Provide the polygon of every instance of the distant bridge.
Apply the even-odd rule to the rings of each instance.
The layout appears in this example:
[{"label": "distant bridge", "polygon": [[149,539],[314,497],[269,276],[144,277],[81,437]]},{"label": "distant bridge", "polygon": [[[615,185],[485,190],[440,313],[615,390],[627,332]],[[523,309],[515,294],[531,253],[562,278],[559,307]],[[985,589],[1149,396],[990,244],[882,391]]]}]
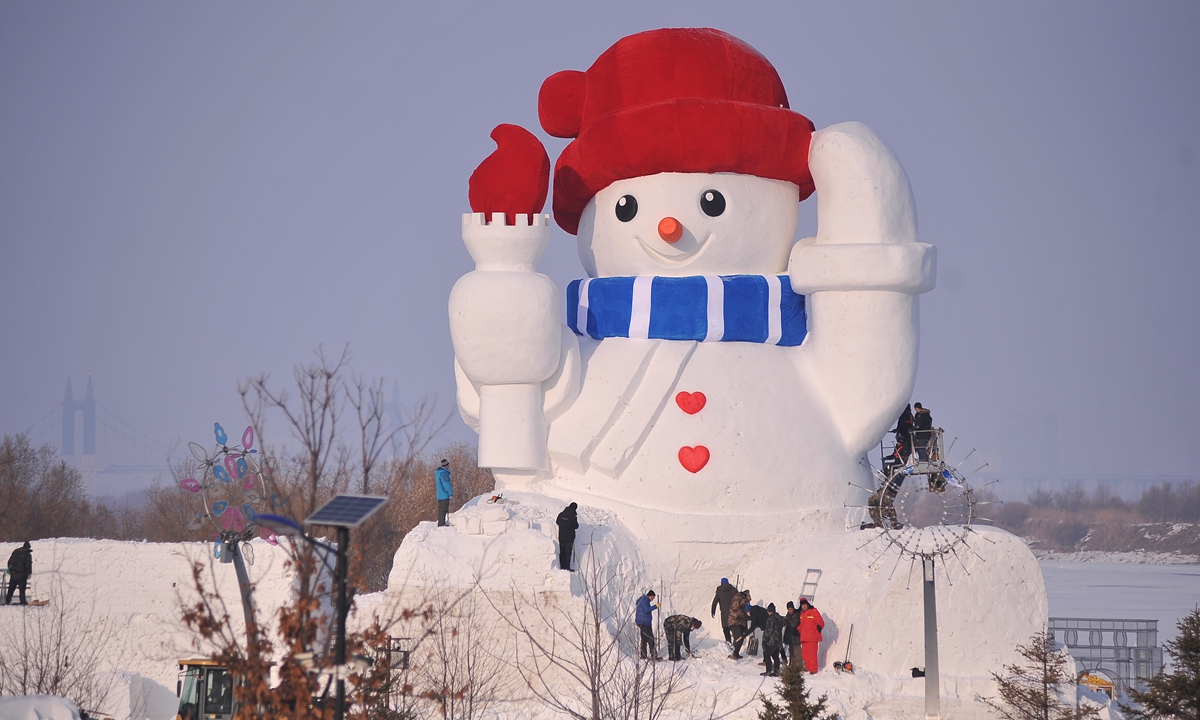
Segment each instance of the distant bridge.
[{"label": "distant bridge", "polygon": [[[75,400],[71,380],[68,376],[63,401],[52,408],[24,432],[26,437],[34,447],[60,437],[59,453],[62,458],[81,470],[88,480],[93,492],[111,493],[133,486],[142,487],[159,474],[168,475],[173,459],[179,454],[177,450],[142,432],[115,414],[96,399],[90,374],[83,399]],[[82,435],[81,452],[77,454],[76,432],[82,414]]]}]

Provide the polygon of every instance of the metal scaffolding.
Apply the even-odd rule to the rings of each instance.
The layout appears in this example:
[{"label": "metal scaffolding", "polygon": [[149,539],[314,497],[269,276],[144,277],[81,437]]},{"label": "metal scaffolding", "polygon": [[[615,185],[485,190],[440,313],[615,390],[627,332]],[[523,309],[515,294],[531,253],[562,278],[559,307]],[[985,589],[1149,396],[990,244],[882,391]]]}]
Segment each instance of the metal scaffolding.
[{"label": "metal scaffolding", "polygon": [[1163,651],[1158,645],[1157,620],[1066,618],[1049,618],[1048,631],[1053,634],[1055,641],[1064,645],[1077,663],[1081,672],[1099,673],[1109,678],[1123,693],[1132,687],[1144,691],[1146,682],[1163,668]]}]

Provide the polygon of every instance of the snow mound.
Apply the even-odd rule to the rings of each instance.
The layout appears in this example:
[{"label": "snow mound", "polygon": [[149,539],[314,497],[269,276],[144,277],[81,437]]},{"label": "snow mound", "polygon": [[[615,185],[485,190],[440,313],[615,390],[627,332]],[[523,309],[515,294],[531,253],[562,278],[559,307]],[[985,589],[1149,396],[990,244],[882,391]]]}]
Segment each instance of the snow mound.
[{"label": "snow mound", "polygon": [[[34,569],[29,588],[29,600],[48,600],[44,607],[8,607],[0,611],[0,635],[10,643],[4,650],[10,654],[31,635],[62,632],[65,637],[83,637],[82,643],[103,644],[102,662],[96,673],[104,699],[101,707],[86,707],[88,712],[102,717],[165,720],[174,716],[177,705],[175,690],[179,660],[204,654],[181,621],[182,609],[194,601],[192,564],[201,563],[203,581],[223,598],[237,633],[244,633],[239,593],[233,566],[214,561],[211,543],[152,543],[68,538],[32,541]],[[259,613],[272,614],[292,597],[292,578],[284,569],[285,551],[259,540],[252,543],[255,562],[248,568]],[[8,555],[17,545],[0,543],[0,554]],[[25,717],[59,718],[55,715],[19,715]]]},{"label": "snow mound", "polygon": [[[784,529],[759,542],[724,542],[726,517],[711,516],[707,533],[712,542],[670,542],[639,538],[608,511],[580,504],[576,574],[558,570],[555,518],[564,501],[532,493],[510,493],[511,504],[495,505],[477,497],[456,514],[447,528],[424,522],[406,537],[396,555],[387,595],[399,604],[419,602],[432,589],[453,589],[490,598],[548,597],[567,614],[581,612],[588,567],[600,568],[605,585],[604,605],[621,617],[632,617],[635,599],[653,588],[662,602],[661,619],[679,613],[703,619],[704,627],[692,635],[697,657],[687,662],[686,673],[697,685],[745,702],[766,688],[756,657],[732,662],[719,625],[709,614],[716,586],[723,576],[751,591],[756,605],[775,604],[781,611],[802,592],[811,596],[826,622],[819,655],[821,672],[810,681],[818,694],[828,692],[832,706],[847,717],[906,717],[908,703],[924,696],[924,681],[911,678],[911,667],[924,667],[923,594],[921,563],[899,556],[877,531],[841,531],[814,535],[806,528]],[[967,545],[935,562],[942,695],[946,702],[972,708],[976,697],[996,692],[991,673],[1020,660],[1014,649],[1043,627],[1048,618],[1047,591],[1036,559],[1022,540],[995,527],[974,528]],[[854,628],[850,656],[858,670],[853,676],[833,673],[832,663],[845,658]],[[735,715],[753,717],[757,702]]]},{"label": "snow mound", "polygon": [[0,698],[0,720],[79,720],[80,716],[76,705],[68,699],[53,696],[37,695],[12,698]]}]

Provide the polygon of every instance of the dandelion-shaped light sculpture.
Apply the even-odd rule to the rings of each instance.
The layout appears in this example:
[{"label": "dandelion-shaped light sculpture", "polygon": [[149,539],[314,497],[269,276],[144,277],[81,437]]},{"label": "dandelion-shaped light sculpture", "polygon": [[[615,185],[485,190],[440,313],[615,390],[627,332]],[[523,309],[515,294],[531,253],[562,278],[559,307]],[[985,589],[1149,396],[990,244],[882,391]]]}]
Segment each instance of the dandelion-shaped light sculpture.
[{"label": "dandelion-shaped light sculpture", "polygon": [[282,504],[274,493],[268,496],[263,480],[274,472],[274,458],[264,458],[258,462],[259,451],[253,447],[255,438],[253,427],[249,425],[242,434],[241,444],[230,446],[226,432],[219,423],[214,423],[215,446],[211,454],[197,443],[189,443],[189,448],[198,463],[195,474],[178,482],[183,489],[198,496],[203,506],[203,511],[192,518],[188,528],[199,531],[206,523],[212,525],[213,555],[223,563],[233,563],[237,573],[248,631],[253,624],[253,601],[246,563],[254,563],[253,547],[248,541],[259,536],[271,545],[278,544],[274,532],[256,523],[255,517]]},{"label": "dandelion-shaped light sculpture", "polygon": [[952,556],[966,569],[960,553],[973,552],[967,543],[971,536],[981,537],[971,527],[977,516],[977,499],[968,479],[975,471],[964,476],[957,466],[946,461],[941,428],[932,431],[928,442],[917,452],[906,458],[884,456],[883,469],[872,468],[879,485],[868,501],[867,508],[872,522],[861,525],[865,529],[874,529],[874,535],[863,547],[874,546],[879,550],[871,564],[876,565],[893,551],[897,553],[896,567],[907,557],[914,566],[919,561],[922,567],[924,604],[926,719],[940,718],[940,700],[934,572],[936,559]]}]

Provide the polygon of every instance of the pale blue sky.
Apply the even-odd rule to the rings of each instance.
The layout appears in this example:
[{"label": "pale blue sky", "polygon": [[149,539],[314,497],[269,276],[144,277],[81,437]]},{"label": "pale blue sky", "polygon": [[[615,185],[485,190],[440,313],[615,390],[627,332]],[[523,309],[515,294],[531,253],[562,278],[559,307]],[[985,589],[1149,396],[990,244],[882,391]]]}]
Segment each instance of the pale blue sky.
[{"label": "pale blue sky", "polygon": [[[264,370],[282,380],[321,343],[332,350],[350,342],[360,372],[399,380],[408,399],[433,395],[449,411],[454,385],[445,303],[454,280],[472,267],[457,233],[469,174],[493,146],[487,136],[497,122],[520,123],[541,137],[554,157],[564,142],[546,137],[536,123],[536,95],[542,79],[559,69],[584,69],[619,36],[660,26],[714,26],[740,36],[776,64],[795,108],[822,126],[846,120],[865,121],[891,146],[911,176],[924,240],[939,245],[940,287],[922,299],[922,348],[917,395],[943,424],[1005,473],[1200,476],[1200,49],[1200,8],[1190,3],[641,3],[402,3],[36,3],[0,4],[0,414],[0,432],[22,432],[59,401],[68,372],[80,395],[89,370],[104,406],[161,442],[206,438],[214,419],[235,427],[241,420],[236,380]],[[581,273],[572,238],[558,230],[541,267],[561,285]],[[807,202],[801,222],[814,227],[814,201]],[[455,417],[451,438],[472,437]]]}]

